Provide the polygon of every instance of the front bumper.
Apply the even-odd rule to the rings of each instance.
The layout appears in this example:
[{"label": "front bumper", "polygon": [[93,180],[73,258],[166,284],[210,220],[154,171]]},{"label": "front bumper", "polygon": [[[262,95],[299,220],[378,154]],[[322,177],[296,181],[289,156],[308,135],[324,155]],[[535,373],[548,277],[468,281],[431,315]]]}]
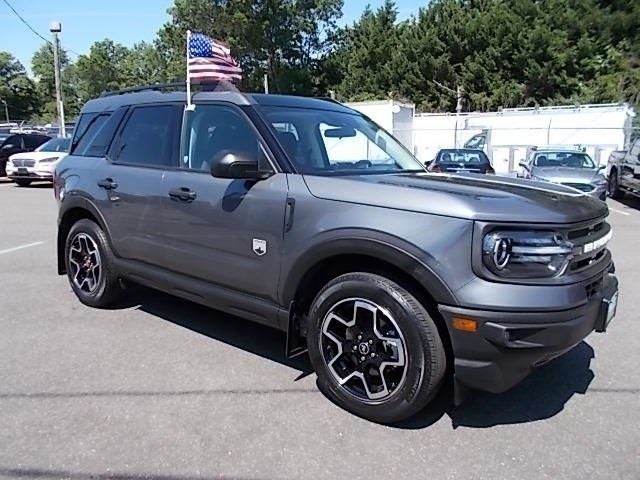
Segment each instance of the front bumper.
[{"label": "front bumper", "polygon": [[[608,307],[612,298],[617,299],[618,281],[614,274],[608,273],[603,277],[601,289],[584,304],[573,309],[551,312],[541,312],[537,311],[499,312],[444,306],[439,306],[450,334],[454,356],[455,379],[466,387],[496,393],[504,392],[525,378],[533,369],[563,354],[579,343],[594,330],[605,331],[613,309]],[[478,323],[477,331],[469,332],[453,329],[453,318],[473,319]]]},{"label": "front bumper", "polygon": [[6,173],[7,177],[12,180],[19,179],[41,180],[52,181],[53,177],[53,171],[48,169],[43,169],[35,167],[14,167],[7,164]]}]

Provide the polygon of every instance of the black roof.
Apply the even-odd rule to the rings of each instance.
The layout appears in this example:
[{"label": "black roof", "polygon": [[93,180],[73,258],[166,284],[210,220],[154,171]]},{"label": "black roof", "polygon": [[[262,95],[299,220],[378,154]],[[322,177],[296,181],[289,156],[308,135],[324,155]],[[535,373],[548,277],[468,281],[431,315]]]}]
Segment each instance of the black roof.
[{"label": "black roof", "polygon": [[[265,94],[247,94],[235,91],[201,91],[192,95],[193,103],[212,101],[224,101],[242,106],[255,104],[263,106],[274,106],[319,109],[349,113],[355,113],[353,110],[335,101],[329,99],[305,97],[289,95]],[[106,94],[98,98],[88,101],[84,106],[81,113],[112,111],[122,106],[168,102],[186,102],[186,91],[169,91],[155,90],[150,88],[137,91],[125,91]]]}]

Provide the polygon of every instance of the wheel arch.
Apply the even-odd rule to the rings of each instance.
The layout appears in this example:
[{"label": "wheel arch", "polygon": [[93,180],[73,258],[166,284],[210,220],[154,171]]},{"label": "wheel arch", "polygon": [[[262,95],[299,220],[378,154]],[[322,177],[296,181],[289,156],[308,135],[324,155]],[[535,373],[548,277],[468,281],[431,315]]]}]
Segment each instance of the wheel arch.
[{"label": "wheel arch", "polygon": [[57,241],[57,271],[60,276],[66,274],[66,267],[64,259],[64,254],[66,239],[69,232],[73,225],[80,219],[88,219],[98,224],[109,238],[107,227],[103,217],[95,205],[85,198],[80,197],[66,200],[64,210],[60,212],[58,224]]},{"label": "wheel arch", "polygon": [[290,305],[287,337],[288,337],[287,353],[291,354],[298,345],[296,337],[303,337],[306,332],[305,318],[311,303],[320,289],[330,280],[342,274],[358,271],[382,275],[397,283],[407,290],[423,304],[436,323],[448,353],[450,353],[450,343],[447,328],[437,309],[438,304],[456,305],[457,301],[451,291],[430,265],[426,263],[409,250],[380,240],[366,239],[343,238],[324,243],[301,257],[286,275],[281,296],[282,305]]}]

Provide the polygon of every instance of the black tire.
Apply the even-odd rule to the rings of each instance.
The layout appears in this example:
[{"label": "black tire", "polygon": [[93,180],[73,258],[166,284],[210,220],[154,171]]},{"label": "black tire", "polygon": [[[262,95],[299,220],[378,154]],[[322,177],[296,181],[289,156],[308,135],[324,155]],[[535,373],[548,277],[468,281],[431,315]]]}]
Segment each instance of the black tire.
[{"label": "black tire", "polygon": [[14,182],[20,187],[28,187],[32,182],[31,180],[21,179],[14,179]]},{"label": "black tire", "polygon": [[[118,274],[115,268],[115,258],[105,233],[96,223],[88,219],[80,219],[72,226],[65,241],[65,264],[70,285],[76,295],[81,302],[89,306],[102,308],[112,306],[120,300],[124,292],[120,283]],[[72,247],[78,239],[89,245],[93,242],[92,248],[96,249],[98,253],[99,272],[93,288],[87,290],[83,288],[86,284],[78,285],[74,279],[77,269],[76,265],[72,262],[71,251]],[[79,251],[75,250],[72,254],[76,255]]]},{"label": "black tire", "polygon": [[[384,277],[368,273],[350,273],[338,277],[328,283],[318,294],[310,307],[307,340],[310,359],[318,377],[318,385],[321,391],[341,407],[359,416],[376,422],[388,424],[398,422],[413,415],[425,407],[438,391],[446,372],[446,353],[436,325],[424,306],[404,288]],[[385,379],[382,383],[384,390],[390,392],[387,396],[375,401],[370,399],[370,392],[374,392],[373,384],[367,387],[364,377],[350,380],[357,386],[346,388],[340,385],[335,372],[329,365],[335,357],[343,356],[344,360],[334,362],[340,367],[358,364],[372,379],[371,371],[364,364],[375,361],[360,355],[360,339],[354,337],[355,333],[348,333],[353,327],[345,328],[345,337],[351,336],[350,344],[344,343],[341,348],[342,352],[326,360],[325,355],[331,344],[322,332],[323,325],[330,312],[336,313],[338,308],[347,308],[354,299],[361,299],[379,306],[385,320],[387,312],[398,332],[390,329],[388,335],[397,335],[404,345],[405,366],[400,380],[389,388]],[[352,392],[357,388],[358,380],[362,382],[364,394],[359,396]],[[401,367],[392,367],[390,375],[399,375],[395,369]],[[348,377],[348,368],[344,368],[347,375],[341,377],[343,381]],[[378,324],[379,333],[384,325]],[[384,376],[379,374],[378,379]]]},{"label": "black tire", "polygon": [[608,180],[608,185],[607,192],[610,197],[617,200],[623,198],[625,194],[619,187],[617,171],[615,169],[611,171]]}]

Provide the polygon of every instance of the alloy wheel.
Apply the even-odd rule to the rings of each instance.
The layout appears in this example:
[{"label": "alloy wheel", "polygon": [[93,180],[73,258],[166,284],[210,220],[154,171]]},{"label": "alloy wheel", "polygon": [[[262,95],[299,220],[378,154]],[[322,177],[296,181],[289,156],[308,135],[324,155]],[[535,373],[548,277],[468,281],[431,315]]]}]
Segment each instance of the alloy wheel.
[{"label": "alloy wheel", "polygon": [[399,390],[405,380],[407,369],[407,356],[404,338],[398,325],[390,312],[372,301],[360,298],[350,298],[338,302],[329,309],[322,322],[320,340],[320,350],[330,373],[344,391],[366,403],[376,403],[387,400]]},{"label": "alloy wheel", "polygon": [[74,285],[80,290],[89,294],[93,294],[99,286],[102,273],[102,267],[100,255],[96,242],[88,235],[84,233],[78,233],[72,240],[69,253],[69,260],[72,280]]}]

